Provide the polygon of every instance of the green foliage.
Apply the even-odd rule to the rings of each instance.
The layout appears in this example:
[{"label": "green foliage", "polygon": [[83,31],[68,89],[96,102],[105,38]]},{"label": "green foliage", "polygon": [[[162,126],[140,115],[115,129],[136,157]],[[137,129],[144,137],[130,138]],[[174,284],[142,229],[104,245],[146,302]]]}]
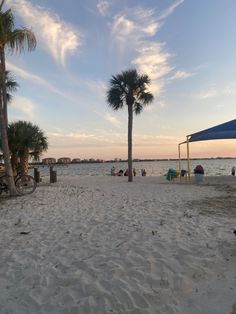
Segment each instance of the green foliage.
[{"label": "green foliage", "polygon": [[31,155],[34,159],[38,159],[42,152],[48,150],[48,143],[47,138],[42,130],[38,126],[26,121],[18,121],[9,124],[8,129],[8,136],[9,146],[11,153],[20,157],[24,156],[26,152]]},{"label": "green foliage", "polygon": [[143,109],[143,107],[149,104],[153,101],[154,97],[147,89],[151,82],[149,77],[146,75],[139,75],[136,69],[131,69],[124,71],[120,74],[113,76],[110,81],[110,85],[109,89],[107,93],[107,101],[109,105],[115,110],[121,109],[125,104],[132,107],[135,114],[140,114]]},{"label": "green foliage", "polygon": [[27,47],[28,51],[35,49],[36,45],[36,39],[34,33],[30,30],[24,27],[19,28],[15,28],[14,17],[12,13],[11,9],[4,11],[2,9],[5,1],[2,1],[0,5],[0,48],[4,49],[6,45],[10,52],[19,52],[19,53]]}]

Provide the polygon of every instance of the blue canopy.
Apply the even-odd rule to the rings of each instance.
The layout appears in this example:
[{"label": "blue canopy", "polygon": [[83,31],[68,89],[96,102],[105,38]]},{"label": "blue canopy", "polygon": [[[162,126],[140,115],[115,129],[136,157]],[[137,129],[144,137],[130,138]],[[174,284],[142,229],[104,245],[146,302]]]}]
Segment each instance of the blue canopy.
[{"label": "blue canopy", "polygon": [[208,140],[227,139],[232,139],[236,138],[236,119],[204,130],[203,130],[199,132],[188,135],[189,139],[189,142],[202,141]]}]

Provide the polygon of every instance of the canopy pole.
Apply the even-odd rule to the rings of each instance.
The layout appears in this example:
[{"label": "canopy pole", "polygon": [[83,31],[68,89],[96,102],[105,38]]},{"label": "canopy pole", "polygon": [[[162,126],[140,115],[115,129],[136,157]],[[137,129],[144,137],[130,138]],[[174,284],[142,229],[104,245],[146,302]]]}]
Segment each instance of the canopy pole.
[{"label": "canopy pole", "polygon": [[186,140],[187,146],[187,164],[188,178],[190,181],[190,164],[189,149],[189,138],[187,135],[187,142]]},{"label": "canopy pole", "polygon": [[179,165],[179,174],[181,179],[181,167],[182,169],[181,162],[181,156],[180,145],[182,144],[178,144],[178,151]]}]

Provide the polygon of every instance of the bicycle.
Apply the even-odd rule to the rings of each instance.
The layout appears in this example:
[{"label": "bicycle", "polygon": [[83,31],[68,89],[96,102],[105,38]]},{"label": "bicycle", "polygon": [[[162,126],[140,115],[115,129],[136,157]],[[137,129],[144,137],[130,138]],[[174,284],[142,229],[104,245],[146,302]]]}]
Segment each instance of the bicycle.
[{"label": "bicycle", "polygon": [[[34,192],[37,186],[36,182],[32,176],[28,175],[23,175],[19,172],[18,172],[14,179],[15,183],[16,189],[19,195],[23,195],[30,194]],[[0,177],[0,194],[3,192],[7,193],[10,191],[9,190],[6,178],[7,178],[7,174],[5,173],[1,176]]]}]

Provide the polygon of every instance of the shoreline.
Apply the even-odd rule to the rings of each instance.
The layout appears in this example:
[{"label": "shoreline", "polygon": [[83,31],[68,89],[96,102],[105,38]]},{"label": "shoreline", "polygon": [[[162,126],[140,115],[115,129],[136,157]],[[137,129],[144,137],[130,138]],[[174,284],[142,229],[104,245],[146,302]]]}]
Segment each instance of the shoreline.
[{"label": "shoreline", "polygon": [[236,228],[236,212],[233,207],[235,203],[236,179],[227,176],[219,181],[217,177],[210,177],[208,182],[197,184],[180,184],[170,183],[163,177],[136,177],[134,183],[128,183],[126,177],[97,176],[84,176],[60,176],[57,183],[50,185],[45,181],[36,190],[34,194],[0,201],[0,246],[2,261],[0,268],[0,290],[0,307],[4,313],[35,313],[140,313],[145,314],[168,313],[187,314],[192,313],[225,314],[234,313],[236,285],[235,271],[236,255],[236,238],[232,231]]}]

